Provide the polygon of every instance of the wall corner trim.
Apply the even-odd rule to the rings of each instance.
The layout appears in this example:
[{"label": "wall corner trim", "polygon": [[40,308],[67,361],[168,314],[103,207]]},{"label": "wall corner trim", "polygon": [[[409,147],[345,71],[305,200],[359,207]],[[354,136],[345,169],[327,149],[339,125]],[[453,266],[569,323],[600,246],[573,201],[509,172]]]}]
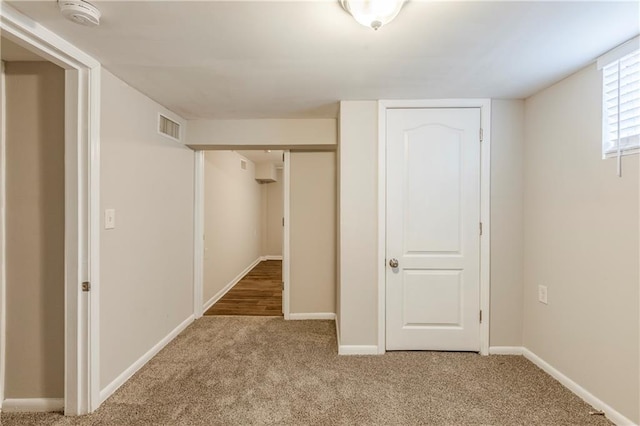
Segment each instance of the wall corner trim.
[{"label": "wall corner trim", "polygon": [[526,358],[558,381],[564,386],[597,410],[603,411],[608,419],[618,426],[637,426],[635,423],[594,395],[564,374],[538,356],[527,348],[523,348],[522,354]]},{"label": "wall corner trim", "polygon": [[192,314],[187,318],[166,336],[124,371],[109,384],[105,388],[100,391],[100,399],[101,403],[111,396],[115,391],[127,381],[162,349],[195,320],[195,316]]},{"label": "wall corner trim", "polygon": [[338,355],[382,355],[379,352],[378,345],[339,345],[338,350]]},{"label": "wall corner trim", "polygon": [[489,355],[523,355],[525,348],[521,346],[489,346]]},{"label": "wall corner trim", "polygon": [[255,267],[262,261],[264,260],[263,257],[259,257],[255,260],[234,278],[228,283],[204,304],[202,312],[205,313],[241,280]]},{"label": "wall corner trim", "polygon": [[336,312],[335,319],[336,339],[337,346],[338,348],[341,346],[340,339],[340,321],[337,313]]},{"label": "wall corner trim", "polygon": [[7,399],[2,402],[2,412],[8,413],[41,412],[49,412],[62,411],[64,408],[64,398],[27,398],[23,399]]},{"label": "wall corner trim", "polygon": [[289,320],[336,320],[336,314],[327,312],[327,313],[322,312],[318,313],[290,313]]},{"label": "wall corner trim", "polygon": [[194,268],[193,303],[194,315],[196,319],[202,317],[203,313],[203,309],[204,262],[204,202],[205,198],[204,189],[204,151],[196,151],[194,154]]}]

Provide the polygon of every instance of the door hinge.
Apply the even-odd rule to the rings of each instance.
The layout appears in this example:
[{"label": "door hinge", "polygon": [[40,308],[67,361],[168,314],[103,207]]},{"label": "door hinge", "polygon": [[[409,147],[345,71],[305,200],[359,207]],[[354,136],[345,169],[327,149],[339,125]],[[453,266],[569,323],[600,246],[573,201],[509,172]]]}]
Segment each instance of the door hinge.
[{"label": "door hinge", "polygon": [[284,291],[285,287],[284,289],[285,285],[284,284],[286,283],[282,282],[281,281],[282,287],[282,291]]},{"label": "door hinge", "polygon": [[285,226],[285,220],[283,216],[282,221],[282,226]]},{"label": "door hinge", "polygon": [[483,224],[481,221],[479,224],[479,235],[482,236],[483,234]]},{"label": "door hinge", "polygon": [[479,322],[482,323],[482,310],[480,310],[479,315]]},{"label": "door hinge", "polygon": [[480,138],[480,142],[483,142],[483,130],[481,127],[479,132]]},{"label": "door hinge", "polygon": [[284,163],[285,159],[285,154],[283,151],[282,156],[282,160]]},{"label": "door hinge", "polygon": [[85,292],[89,292],[91,288],[90,282],[83,282],[82,285],[82,291]]}]

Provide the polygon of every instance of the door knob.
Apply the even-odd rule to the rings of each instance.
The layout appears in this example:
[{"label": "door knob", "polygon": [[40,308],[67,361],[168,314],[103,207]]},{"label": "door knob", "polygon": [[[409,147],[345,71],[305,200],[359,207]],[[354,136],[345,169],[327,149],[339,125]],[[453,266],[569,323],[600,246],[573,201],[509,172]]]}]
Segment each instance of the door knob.
[{"label": "door knob", "polygon": [[399,263],[397,259],[393,258],[389,260],[389,266],[392,268],[397,268],[399,265]]}]

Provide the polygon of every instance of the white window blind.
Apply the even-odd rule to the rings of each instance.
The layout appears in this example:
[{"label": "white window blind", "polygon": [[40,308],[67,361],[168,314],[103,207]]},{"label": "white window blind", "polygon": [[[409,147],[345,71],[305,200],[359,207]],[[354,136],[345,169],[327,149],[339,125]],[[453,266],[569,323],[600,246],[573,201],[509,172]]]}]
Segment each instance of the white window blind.
[{"label": "white window blind", "polygon": [[603,155],[608,156],[614,154],[629,153],[640,148],[640,51],[637,50],[603,67]]}]

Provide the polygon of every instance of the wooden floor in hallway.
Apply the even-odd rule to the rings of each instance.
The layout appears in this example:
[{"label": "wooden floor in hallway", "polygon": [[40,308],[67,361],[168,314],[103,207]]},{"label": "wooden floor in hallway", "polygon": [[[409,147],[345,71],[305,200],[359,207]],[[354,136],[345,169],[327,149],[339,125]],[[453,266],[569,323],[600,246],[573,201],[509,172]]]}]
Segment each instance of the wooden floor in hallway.
[{"label": "wooden floor in hallway", "polygon": [[236,315],[259,316],[282,316],[282,260],[268,260],[261,262],[255,267],[203,315]]}]

